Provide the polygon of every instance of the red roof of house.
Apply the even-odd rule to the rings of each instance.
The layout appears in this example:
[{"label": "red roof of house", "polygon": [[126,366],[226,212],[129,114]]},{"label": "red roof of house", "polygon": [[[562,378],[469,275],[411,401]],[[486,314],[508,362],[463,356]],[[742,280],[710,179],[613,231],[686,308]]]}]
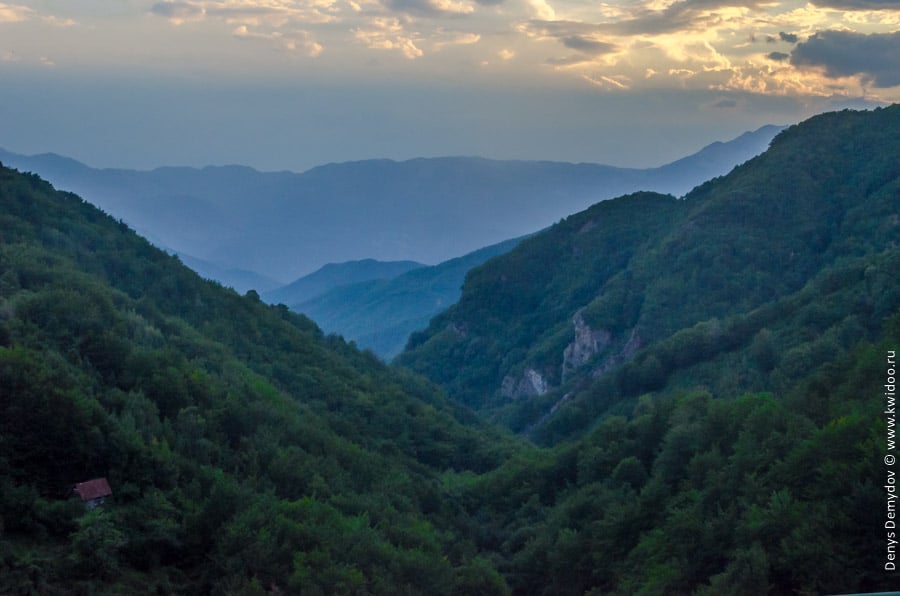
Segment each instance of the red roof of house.
[{"label": "red roof of house", "polygon": [[87,501],[111,495],[112,491],[106,478],[99,478],[76,484],[74,491],[80,496],[83,501]]}]

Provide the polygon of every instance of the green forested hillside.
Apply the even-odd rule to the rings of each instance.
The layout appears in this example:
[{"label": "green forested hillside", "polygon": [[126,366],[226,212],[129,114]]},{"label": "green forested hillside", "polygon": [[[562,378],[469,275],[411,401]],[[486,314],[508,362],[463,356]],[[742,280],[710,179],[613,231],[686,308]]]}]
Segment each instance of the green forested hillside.
[{"label": "green forested hillside", "polygon": [[[900,105],[871,112],[844,112],[822,115],[780,133],[766,153],[692,191],[682,201],[660,195],[638,194],[607,201],[564,220],[548,232],[522,243],[516,250],[469,273],[459,304],[433,320],[427,331],[414,336],[398,361],[442,384],[455,399],[487,411],[516,430],[538,433],[548,424],[557,426],[552,436],[583,430],[606,408],[643,392],[670,387],[670,380],[679,379],[682,388],[700,380],[684,369],[728,350],[748,349],[755,338],[772,344],[777,359],[791,356],[785,348],[815,339],[787,330],[774,340],[765,317],[780,319],[779,305],[786,305],[818,275],[866,266],[864,259],[897,247],[900,182]],[[823,330],[840,314],[855,317],[840,341],[842,349],[872,333],[896,305],[896,293],[888,286],[888,296],[873,297],[877,309],[839,302]],[[777,389],[776,379],[748,373],[739,365],[727,389],[732,392]],[[572,426],[561,430],[558,416],[571,420]]]},{"label": "green forested hillside", "polygon": [[481,476],[468,492],[470,510],[484,522],[479,545],[496,553],[494,558],[516,594],[729,594],[846,593],[900,588],[900,579],[884,569],[889,560],[885,530],[888,435],[893,409],[885,406],[884,387],[900,332],[900,105],[867,113],[846,112],[823,115],[783,132],[764,155],[694,190],[682,202],[662,195],[638,194],[598,204],[469,273],[461,301],[414,338],[399,361],[443,384],[451,396],[552,447]]},{"label": "green forested hillside", "polygon": [[[458,473],[480,473],[497,466],[512,443],[470,420],[464,425],[430,385],[393,370],[331,337],[324,337],[309,320],[207,282],[74,195],[56,192],[39,179],[4,169],[0,171],[0,543],[0,593],[91,591],[99,585],[125,594],[158,591],[231,593],[278,589],[309,592],[406,593],[468,591],[504,592],[503,582],[490,565],[479,559],[461,506],[447,495],[447,484]],[[73,484],[96,477],[107,477],[115,494],[111,503],[87,515],[81,504],[65,497]]]},{"label": "green forested hillside", "polygon": [[469,509],[482,521],[480,546],[495,550],[498,567],[518,594],[741,594],[830,594],[898,590],[900,577],[888,570],[887,495],[884,487],[894,466],[885,466],[887,428],[883,395],[888,355],[900,342],[900,316],[885,321],[879,343],[860,342],[847,354],[811,370],[804,379],[778,393],[714,394],[700,388],[671,397],[647,394],[621,415],[607,417],[578,441],[559,445],[535,458],[519,459],[478,479],[467,494]]},{"label": "green forested hillside", "polygon": [[[287,310],[201,280],[178,262],[71,194],[56,192],[36,177],[0,168],[0,593],[369,594],[813,594],[897,590],[900,578],[885,570],[888,548],[888,434],[895,426],[883,387],[900,341],[899,111],[826,115],[787,131],[764,157],[694,191],[685,201],[644,193],[596,205],[469,274],[461,302],[417,338],[404,358],[446,386],[450,396],[482,409],[535,440],[514,437],[455,404],[421,376],[385,365]],[[72,484],[96,477],[108,478],[114,495],[92,512],[68,495]]]}]

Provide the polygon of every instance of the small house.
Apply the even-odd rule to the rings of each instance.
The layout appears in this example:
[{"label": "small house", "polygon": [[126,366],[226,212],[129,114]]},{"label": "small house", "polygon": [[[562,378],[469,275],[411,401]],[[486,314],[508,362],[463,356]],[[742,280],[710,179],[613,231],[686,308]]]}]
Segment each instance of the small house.
[{"label": "small house", "polygon": [[98,506],[103,504],[106,498],[113,493],[106,478],[98,478],[76,484],[73,489],[73,493],[77,494],[88,509],[93,509]]}]

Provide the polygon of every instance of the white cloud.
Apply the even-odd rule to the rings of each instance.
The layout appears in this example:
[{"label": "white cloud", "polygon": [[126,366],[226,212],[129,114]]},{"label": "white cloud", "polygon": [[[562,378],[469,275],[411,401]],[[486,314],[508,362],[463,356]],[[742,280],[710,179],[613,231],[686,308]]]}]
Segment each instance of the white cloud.
[{"label": "white cloud", "polygon": [[282,48],[289,51],[300,51],[310,57],[315,57],[320,55],[324,49],[322,45],[315,41],[307,31],[300,30],[296,30],[286,33],[278,31],[268,33],[252,31],[245,25],[240,25],[231,32],[236,38],[251,40],[266,40],[275,42]]},{"label": "white cloud", "polygon": [[422,39],[417,33],[406,33],[403,22],[400,17],[390,18],[379,17],[371,20],[369,28],[359,28],[354,30],[354,37],[360,42],[373,49],[388,50],[398,50],[408,59],[412,60],[423,56],[424,52],[415,44],[421,43]]},{"label": "white cloud", "polygon": [[481,35],[472,33],[448,32],[439,31],[435,38],[433,45],[435,49],[439,49],[450,46],[457,46],[472,45],[478,43],[481,39]]},{"label": "white cloud", "polygon": [[43,22],[49,25],[57,27],[70,27],[78,25],[78,22],[70,18],[62,18],[54,16],[47,16],[40,18]]},{"label": "white cloud", "polygon": [[556,20],[556,12],[550,4],[545,0],[527,0],[532,10],[534,18],[544,20]]},{"label": "white cloud", "polygon": [[150,11],[174,23],[202,20],[227,24],[237,38],[263,40],[280,48],[312,56],[323,54],[323,43],[333,50],[333,55],[363,63],[366,58],[352,55],[370,50],[388,51],[401,65],[437,51],[450,53],[477,44],[481,56],[467,56],[465,63],[474,68],[483,60],[505,63],[516,57],[513,76],[532,77],[534,72],[559,72],[607,90],[628,88],[729,89],[769,94],[803,94],[816,87],[818,93],[832,93],[846,82],[813,77],[786,61],[775,64],[768,56],[786,54],[793,45],[779,34],[785,32],[805,40],[819,30],[845,30],[856,33],[891,33],[900,27],[900,10],[887,10],[887,4],[900,4],[900,0],[822,0],[832,7],[821,8],[804,0],[602,0],[596,4],[578,0],[157,0]]},{"label": "white cloud", "polygon": [[474,7],[471,3],[458,1],[459,0],[431,0],[431,4],[438,10],[444,12],[458,14],[470,14],[474,11]]},{"label": "white cloud", "polygon": [[0,3],[0,23],[22,22],[30,18],[33,14],[33,10],[25,6],[2,3]]}]

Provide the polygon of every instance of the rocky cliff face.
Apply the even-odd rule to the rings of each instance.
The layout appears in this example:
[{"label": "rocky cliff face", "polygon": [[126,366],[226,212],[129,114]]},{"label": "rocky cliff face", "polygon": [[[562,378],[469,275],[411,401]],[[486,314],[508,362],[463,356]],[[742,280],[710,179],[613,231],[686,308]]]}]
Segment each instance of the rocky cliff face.
[{"label": "rocky cliff face", "polygon": [[541,374],[532,368],[527,368],[520,378],[508,375],[503,379],[500,392],[502,397],[509,399],[516,400],[529,397],[544,395],[550,388],[548,384]]},{"label": "rocky cliff face", "polygon": [[575,332],[575,339],[564,349],[561,379],[566,380],[574,371],[586,363],[597,354],[608,347],[612,340],[612,336],[608,331],[601,329],[592,329],[584,320],[581,309],[574,314],[573,321]]},{"label": "rocky cliff face", "polygon": [[[636,329],[632,331],[627,341],[618,351],[613,351],[614,338],[609,331],[602,329],[593,329],[585,321],[580,310],[575,313],[572,320],[575,331],[575,338],[564,350],[561,371],[562,382],[566,381],[577,370],[605,351],[609,352],[605,357],[597,359],[590,371],[591,377],[595,379],[625,363],[635,355],[642,344]],[[500,396],[506,399],[516,400],[543,395],[555,387],[539,372],[533,368],[526,368],[521,375],[506,375],[501,383]]]}]

